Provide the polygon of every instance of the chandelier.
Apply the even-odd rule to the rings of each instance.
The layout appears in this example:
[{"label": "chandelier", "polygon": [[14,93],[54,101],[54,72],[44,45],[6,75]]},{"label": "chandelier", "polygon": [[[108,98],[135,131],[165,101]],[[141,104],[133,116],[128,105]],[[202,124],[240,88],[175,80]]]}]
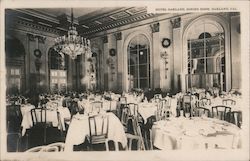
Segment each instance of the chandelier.
[{"label": "chandelier", "polygon": [[73,10],[71,7],[71,23],[68,32],[68,34],[63,36],[58,37],[55,39],[55,43],[54,48],[58,53],[63,54],[69,55],[72,59],[76,59],[77,56],[83,54],[91,55],[91,53],[90,40],[87,39],[80,36],[76,30],[76,27],[74,27],[73,22]]}]

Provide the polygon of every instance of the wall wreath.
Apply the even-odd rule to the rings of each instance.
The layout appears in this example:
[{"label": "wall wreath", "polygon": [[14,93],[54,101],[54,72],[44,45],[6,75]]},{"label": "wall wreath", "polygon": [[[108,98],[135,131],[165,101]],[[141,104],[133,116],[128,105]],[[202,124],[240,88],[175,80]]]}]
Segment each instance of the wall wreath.
[{"label": "wall wreath", "polygon": [[112,48],[112,50],[111,48],[109,52],[110,56],[112,56],[112,57],[116,55],[116,50]]},{"label": "wall wreath", "polygon": [[42,54],[40,50],[39,49],[35,49],[34,52],[34,56],[38,57],[36,58],[41,58]]},{"label": "wall wreath", "polygon": [[164,48],[168,48],[171,44],[171,40],[168,38],[163,38],[162,41],[162,45]]}]

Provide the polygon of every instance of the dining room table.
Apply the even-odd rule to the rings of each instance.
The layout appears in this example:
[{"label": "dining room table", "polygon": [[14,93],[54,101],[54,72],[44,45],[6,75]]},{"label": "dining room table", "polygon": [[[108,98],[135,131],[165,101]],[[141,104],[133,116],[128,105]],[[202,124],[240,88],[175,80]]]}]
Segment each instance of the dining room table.
[{"label": "dining room table", "polygon": [[186,149],[190,150],[197,149],[212,149],[216,148],[229,149],[237,149],[241,147],[241,135],[242,130],[235,125],[228,122],[213,118],[201,117],[194,117],[190,118],[182,117],[171,117],[166,120],[162,120],[154,123],[152,129],[152,141],[154,146],[159,149],[164,150],[171,150]]},{"label": "dining room table", "polygon": [[[52,106],[48,106],[48,107],[46,110],[46,122],[52,122],[52,126],[60,128],[58,120],[57,113],[58,111],[60,114],[60,122],[61,120],[63,130],[66,130],[64,121],[66,117],[67,119],[71,117],[70,114],[69,109],[65,107],[59,106],[58,108],[57,106],[52,108]],[[33,123],[32,119],[31,112],[32,109],[36,109],[35,112],[36,112],[37,120],[39,123],[41,120],[41,109],[39,108],[35,108],[35,106],[31,104],[24,104],[26,105],[21,105],[22,120],[21,124],[22,128],[22,136],[24,136],[26,132],[26,130],[31,128],[33,127]]]},{"label": "dining room table", "polygon": [[[73,116],[70,124],[68,130],[65,142],[65,151],[68,152],[72,152],[73,150],[74,145],[78,145],[84,142],[86,138],[90,135],[89,124],[89,117],[97,114],[98,113],[93,112],[95,113],[89,113],[81,114],[77,113],[77,114]],[[107,115],[109,117],[108,122],[109,126],[108,127],[108,140],[112,140],[115,144],[116,150],[118,149],[118,143],[122,143],[120,144],[125,148],[127,144],[127,139],[123,126],[117,116],[115,115],[111,112],[107,112],[103,110],[98,114]]]}]

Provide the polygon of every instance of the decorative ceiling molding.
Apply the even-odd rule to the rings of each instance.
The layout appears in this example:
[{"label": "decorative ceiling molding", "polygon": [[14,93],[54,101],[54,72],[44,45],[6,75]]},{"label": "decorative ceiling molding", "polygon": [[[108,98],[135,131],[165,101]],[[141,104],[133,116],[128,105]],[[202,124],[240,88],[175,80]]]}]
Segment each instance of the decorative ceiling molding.
[{"label": "decorative ceiling molding", "polygon": [[25,21],[18,19],[20,20],[16,20],[15,23],[16,25],[20,25],[31,28],[41,31],[52,33],[57,34],[61,33],[59,31],[55,29],[50,27],[46,27],[42,25],[36,24],[29,22]]},{"label": "decorative ceiling molding", "polygon": [[[133,23],[141,21],[147,19],[155,17],[156,15],[152,13],[147,13],[147,7],[118,7],[120,8],[115,8],[108,12],[104,14],[98,14],[98,8],[95,13],[96,14],[91,15],[91,13],[87,15],[87,18],[84,18],[84,16],[80,16],[79,19],[75,18],[74,23],[77,28],[77,30],[80,34],[85,36],[92,35],[96,33],[115,28]],[[8,12],[5,12],[11,17],[19,17],[17,24],[37,29],[42,31],[55,33],[64,32],[68,31],[69,23],[69,16],[65,14],[59,15],[61,16],[48,14],[42,12],[38,9],[8,9]]]}]

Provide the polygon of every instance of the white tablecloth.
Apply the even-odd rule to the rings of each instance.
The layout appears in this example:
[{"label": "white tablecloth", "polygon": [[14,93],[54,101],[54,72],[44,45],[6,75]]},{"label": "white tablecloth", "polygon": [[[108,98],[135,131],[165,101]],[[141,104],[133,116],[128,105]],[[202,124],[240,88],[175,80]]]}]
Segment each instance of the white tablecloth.
[{"label": "white tablecloth", "polygon": [[[33,126],[31,114],[31,109],[36,108],[32,105],[30,106],[21,106],[21,109],[23,117],[21,125],[23,129],[22,130],[22,136],[24,136],[27,129],[31,128]],[[57,111],[55,110],[47,110],[47,118],[46,116],[47,122],[52,122],[52,124],[54,127],[58,127]],[[60,118],[62,123],[63,129],[64,131],[65,129],[64,122],[64,118],[70,118],[70,113],[68,109],[68,108],[59,107],[58,110],[60,114],[61,118]],[[35,111],[37,112],[36,113],[38,121],[41,120],[40,115],[40,109]]]},{"label": "white tablecloth", "polygon": [[154,146],[158,148],[163,150],[176,149],[190,149],[188,150],[197,149],[213,148],[216,146],[223,148],[230,149],[235,149],[239,148],[241,143],[240,134],[241,130],[233,124],[223,121],[215,119],[209,118],[198,118],[191,118],[193,119],[185,118],[172,118],[167,121],[160,121],[155,123],[152,128],[153,134],[153,142]]},{"label": "white tablecloth", "polygon": [[153,115],[155,115],[155,113],[157,110],[157,103],[146,103],[142,102],[144,103],[139,103],[138,106],[139,106],[138,111],[140,115],[141,115],[145,122],[146,124],[147,118],[148,118]]},{"label": "white tablecloth", "polygon": [[[86,136],[89,136],[89,126],[88,115],[85,115],[77,114],[73,117],[68,130],[65,142],[65,151],[73,151],[73,147],[74,145],[78,145],[84,142]],[[109,117],[108,140],[112,140],[117,143],[118,142],[120,142],[123,146],[124,148],[127,144],[127,140],[124,129],[120,121],[114,114],[109,112],[110,113],[106,113]]]}]

